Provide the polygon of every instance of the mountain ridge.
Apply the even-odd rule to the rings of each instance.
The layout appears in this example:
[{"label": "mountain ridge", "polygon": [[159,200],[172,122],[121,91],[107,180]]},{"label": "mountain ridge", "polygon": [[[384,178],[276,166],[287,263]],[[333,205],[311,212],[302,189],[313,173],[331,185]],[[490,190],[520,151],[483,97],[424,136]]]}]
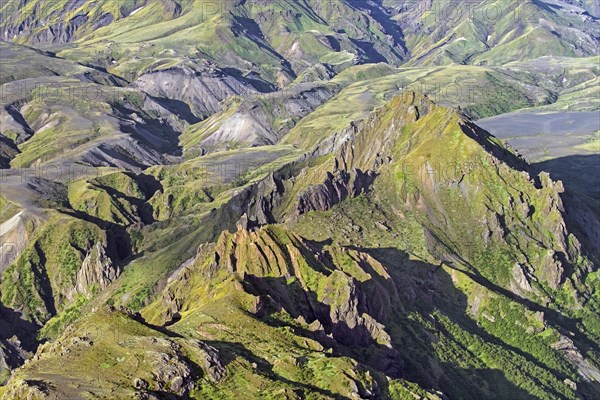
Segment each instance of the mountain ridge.
[{"label": "mountain ridge", "polygon": [[[474,129],[460,113],[434,105],[424,96],[407,93],[393,99],[361,125],[354,136],[339,146],[335,154],[314,165],[292,173],[295,177],[293,187],[273,175],[265,180],[271,184],[250,184],[260,191],[252,196],[259,207],[239,210],[237,232],[218,234],[215,244],[201,244],[195,257],[179,266],[158,290],[156,299],[141,311],[143,321],[151,326],[164,326],[152,335],[174,332],[195,337],[193,326],[202,326],[202,316],[207,313],[217,320],[206,325],[207,332],[196,338],[224,335],[233,327],[224,321],[244,319],[235,309],[248,310],[265,327],[279,325],[272,318],[294,319],[292,332],[297,336],[314,329],[330,334],[315,339],[322,345],[334,345],[334,354],[350,354],[368,367],[403,380],[407,375],[421,383],[430,374],[406,368],[401,353],[396,353],[394,320],[384,314],[408,303],[393,296],[399,296],[400,290],[389,288],[390,278],[397,285],[414,274],[432,275],[441,268],[453,277],[459,275],[491,297],[485,311],[451,323],[468,332],[470,317],[481,321],[495,318],[489,315],[497,301],[514,302],[533,314],[542,312],[544,329],[567,336],[564,326],[567,322],[544,304],[556,302],[576,313],[583,303],[593,301],[584,277],[592,271],[588,262],[581,258],[579,245],[573,236],[561,236],[564,226],[560,196],[561,188],[542,175],[537,183],[527,172],[515,170],[500,160],[504,159],[523,168],[527,166],[485,132]],[[458,184],[460,171],[438,182],[435,173],[421,173],[428,162],[411,162],[428,140],[438,144],[427,148],[432,153],[436,147],[448,151],[445,145],[450,137],[457,137],[457,145],[464,150],[465,165],[472,169]],[[449,234],[460,226],[473,226],[468,213],[463,215],[464,222],[448,213],[444,224],[444,210],[466,202],[471,207],[487,207],[475,201],[473,189],[478,186],[489,197],[490,204],[508,204],[502,213],[488,209],[485,213],[489,221],[483,224],[482,239],[460,246]],[[324,218],[330,212],[345,207],[355,219],[365,208],[388,217],[378,225],[361,220],[348,224],[353,228],[330,233],[315,231],[313,217]],[[35,364],[50,362],[56,355],[52,349],[45,355],[18,372],[9,385],[6,393],[34,393],[27,383],[35,376]],[[570,385],[552,380],[553,389],[535,384],[524,375],[520,375],[535,393],[552,393],[571,398]],[[404,273],[408,276],[398,281],[398,265],[385,252],[399,245],[409,251],[403,258],[412,266]],[[170,383],[146,376],[142,378],[145,383],[137,389],[138,396],[163,393]],[[512,182],[518,189],[504,201],[493,200],[495,180]],[[558,362],[562,371],[573,371],[548,347],[538,343],[535,351],[550,358],[541,364]],[[414,285],[411,290],[404,289],[403,295],[428,305],[431,300]],[[510,249],[506,254],[522,254],[520,263],[487,258],[496,253],[501,254],[501,248]],[[555,262],[552,254],[560,254],[573,265],[571,273]],[[558,296],[565,284],[576,290],[569,301]],[[87,358],[87,351],[77,350],[71,361],[76,364]],[[518,220],[531,211],[538,225],[525,224]],[[382,387],[356,388],[359,393],[381,393]],[[583,335],[570,338],[577,348],[588,343]],[[300,213],[294,204],[302,204],[303,199],[313,199],[314,207],[302,207]],[[359,283],[380,276],[384,281],[368,283],[362,294]],[[484,157],[480,163],[473,164],[469,151],[478,152]],[[462,201],[444,194],[447,190],[465,193]],[[289,222],[297,234],[282,225],[273,225],[280,217]],[[361,176],[368,176],[373,170],[373,181],[357,186]],[[490,325],[484,325],[505,340],[511,337]],[[360,241],[368,250],[352,247],[358,235],[364,237]],[[185,380],[179,395],[194,392]],[[407,232],[403,237],[410,242],[401,245],[395,232]],[[353,353],[362,347],[369,348],[365,358]],[[40,389],[52,392],[54,385],[48,380]],[[320,236],[333,234],[333,242],[320,242]],[[251,355],[230,348],[240,357],[254,359]],[[486,159],[498,164],[487,173]],[[543,205],[527,212],[529,201]],[[590,369],[594,375],[594,367],[584,362],[577,368]],[[230,300],[237,304],[230,312],[224,309]],[[62,376],[80,376],[77,371],[61,372]],[[502,220],[511,225],[509,236],[503,238],[506,227]],[[444,315],[437,315],[436,323],[447,324]],[[70,339],[63,337],[59,348],[65,349]],[[389,179],[406,188],[392,189]],[[244,345],[256,349],[256,342],[245,340]],[[345,174],[355,174],[354,183],[345,179]],[[99,338],[95,335],[89,348],[94,349]],[[445,383],[436,389],[453,392]],[[303,300],[303,291],[317,293]],[[330,312],[321,315],[320,307],[330,307]],[[582,382],[569,372],[569,381]],[[111,382],[122,390],[127,383]],[[428,197],[433,189],[438,192],[434,200]],[[208,309],[223,310],[219,317]],[[522,396],[505,386],[506,393]],[[229,389],[219,389],[211,384],[212,390],[236,390],[234,386]],[[391,247],[386,250],[381,241],[388,241]],[[584,313],[584,318],[593,321],[593,315]],[[489,246],[494,247],[493,254],[484,250]],[[330,386],[310,390],[333,390]],[[410,367],[415,368],[415,359],[410,358]],[[485,232],[496,239],[488,242]],[[550,254],[550,259],[540,258],[541,254]],[[394,356],[377,356],[382,351]],[[400,180],[394,171],[403,171]],[[563,238],[554,244],[552,237]],[[489,269],[495,262],[502,266]],[[201,390],[209,390],[204,382]],[[555,233],[542,234],[548,229]],[[101,340],[99,346],[109,345]],[[379,363],[389,360],[388,366]],[[380,155],[376,149],[385,149]],[[386,300],[380,296],[392,296]]]},{"label": "mountain ridge", "polygon": [[[476,120],[509,112],[592,111],[598,109],[598,7],[588,0],[388,1],[318,0],[230,1],[185,0],[77,1],[6,0],[0,8],[0,399],[187,399],[212,398],[359,399],[595,399],[600,392],[599,207],[581,183],[593,183],[595,175],[580,172],[594,160],[598,132],[553,137],[573,144],[588,158],[574,171],[579,158],[549,159],[531,166],[513,147],[478,126]],[[540,144],[537,127],[523,141]]]}]

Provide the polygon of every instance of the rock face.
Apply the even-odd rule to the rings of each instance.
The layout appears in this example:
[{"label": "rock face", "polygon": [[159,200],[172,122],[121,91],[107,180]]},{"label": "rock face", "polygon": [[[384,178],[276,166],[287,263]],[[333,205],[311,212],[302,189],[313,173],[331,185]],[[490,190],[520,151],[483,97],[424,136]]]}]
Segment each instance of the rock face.
[{"label": "rock face", "polygon": [[215,348],[201,341],[191,341],[191,342],[200,355],[201,366],[204,372],[210,381],[214,383],[217,383],[221,381],[226,377],[227,371],[224,363],[218,350]]},{"label": "rock face", "polygon": [[382,301],[382,297],[369,297],[360,290],[358,283],[351,277],[339,271],[334,271],[328,279],[325,289],[328,293],[324,298],[323,303],[330,308],[328,321],[322,315],[320,321],[332,330],[333,337],[349,346],[368,346],[374,338],[381,344],[391,347],[390,338],[385,331],[385,326],[378,322],[376,318],[383,321],[386,319],[388,310],[384,310],[382,315],[372,312],[372,304]]},{"label": "rock face", "polygon": [[87,254],[77,275],[74,291],[76,293],[91,296],[96,291],[102,291],[118,278],[122,271],[121,267],[117,265],[107,256],[105,246],[98,242]]},{"label": "rock face", "polygon": [[530,279],[525,272],[526,271],[523,266],[519,265],[520,264],[515,264],[512,271],[512,275],[515,283],[517,285],[516,292],[520,291],[531,292],[532,288],[530,281]]},{"label": "rock face", "polygon": [[189,365],[179,358],[170,356],[163,353],[156,353],[148,355],[152,363],[152,370],[154,374],[154,380],[157,390],[169,392],[182,396],[187,395],[193,386],[193,382],[192,371]]},{"label": "rock face", "polygon": [[553,289],[557,289],[564,280],[564,273],[565,273],[563,264],[559,261],[558,254],[553,250],[548,250],[541,263],[541,267],[540,276],[543,281],[547,282],[549,286]]},{"label": "rock face", "polygon": [[[31,355],[28,351],[26,351],[17,336],[6,339],[0,337],[0,385],[5,384],[9,377],[11,371],[24,363]],[[32,333],[21,332],[18,334],[23,335]],[[3,333],[1,336],[5,336]]]},{"label": "rock face", "polygon": [[[20,255],[27,245],[32,235],[33,228],[39,221],[32,215],[25,211],[21,211],[0,225],[0,274]],[[27,224],[30,224],[30,229],[27,229]]]},{"label": "rock face", "polygon": [[359,169],[354,169],[349,172],[343,171],[336,171],[333,173],[327,173],[327,177],[324,183],[310,187],[299,196],[296,211],[296,215],[304,214],[310,211],[325,211],[349,197],[355,197],[367,191],[374,180],[375,176],[372,172],[365,173]]}]

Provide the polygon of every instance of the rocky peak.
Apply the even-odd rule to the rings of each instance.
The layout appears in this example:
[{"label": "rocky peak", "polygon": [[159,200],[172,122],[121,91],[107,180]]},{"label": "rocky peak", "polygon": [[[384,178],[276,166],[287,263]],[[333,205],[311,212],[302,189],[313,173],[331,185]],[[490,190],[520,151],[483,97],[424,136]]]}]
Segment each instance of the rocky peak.
[{"label": "rocky peak", "polygon": [[72,301],[75,294],[82,294],[89,297],[97,291],[102,291],[118,278],[122,271],[121,267],[112,261],[112,260],[106,253],[106,249],[102,243],[98,242],[89,250],[84,259],[81,267],[77,274],[75,287],[70,295]]}]

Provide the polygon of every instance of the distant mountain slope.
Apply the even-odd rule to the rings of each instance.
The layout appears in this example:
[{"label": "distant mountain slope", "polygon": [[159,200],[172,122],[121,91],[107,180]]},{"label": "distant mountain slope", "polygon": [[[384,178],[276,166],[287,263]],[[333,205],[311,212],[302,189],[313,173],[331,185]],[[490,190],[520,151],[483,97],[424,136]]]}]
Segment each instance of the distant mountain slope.
[{"label": "distant mountain slope", "polygon": [[[360,62],[386,61],[398,64],[406,57],[398,31],[381,12],[370,12],[371,8],[380,6],[355,7],[341,0],[327,2],[284,0],[273,2],[252,2],[229,0],[216,3],[202,0],[154,0],[127,2],[104,0],[97,2],[38,1],[32,0],[24,9],[17,7],[18,1],[10,1],[2,8],[4,39],[35,44],[40,46],[63,47],[62,55],[109,68],[123,76],[136,75],[148,70],[160,68],[190,59],[208,59],[223,65],[259,73],[270,82],[284,84],[315,63],[326,63],[334,70]],[[61,44],[78,42],[76,47]]]},{"label": "distant mountain slope", "polygon": [[271,2],[228,0],[216,3],[203,0],[141,0],[122,2],[111,0],[71,2],[63,0],[49,2],[29,0],[20,8],[18,0],[10,0],[1,9],[3,39],[57,49],[65,57],[105,67],[118,75],[132,79],[148,71],[167,68],[191,60],[200,65],[199,60],[207,59],[223,67],[234,67],[243,73],[254,72],[270,83],[284,86],[314,64],[323,64],[332,74],[358,63],[385,62],[397,65],[404,62],[414,65],[444,65],[450,63],[496,65],[543,56],[589,56],[597,54],[600,25],[597,18],[579,6],[595,9],[592,4],[552,0],[543,1],[489,0],[478,2],[448,0],[399,2],[382,0],[373,1],[335,0],[323,2],[312,0],[282,0]]},{"label": "distant mountain slope", "polygon": [[123,87],[127,83],[114,75],[17,45],[1,42],[3,82],[1,86],[2,95],[0,101],[0,132],[3,164],[19,168],[54,162],[65,163],[81,162],[97,166],[117,166],[128,169],[137,169],[160,163],[169,162],[169,157],[178,155],[177,136],[189,122],[198,121],[187,106],[171,101],[154,98],[143,92]]},{"label": "distant mountain slope", "polygon": [[[53,162],[59,158],[65,162],[82,162],[94,166],[119,166],[130,170],[175,161],[181,153],[187,158],[229,148],[286,143],[308,148],[366,117],[370,111],[404,90],[423,91],[440,103],[461,108],[473,117],[489,116],[526,107],[593,109],[598,106],[594,99],[598,75],[597,58],[543,58],[506,64],[508,68],[449,65],[441,67],[394,68],[384,63],[350,67],[332,79],[313,82],[298,82],[279,90],[256,77],[238,75],[207,62],[200,68],[191,64],[148,73],[131,83],[109,73],[11,43],[1,43],[3,78],[0,118],[2,122],[1,160],[4,166],[29,166]],[[93,104],[96,113],[88,113]]]},{"label": "distant mountain slope", "polygon": [[596,17],[592,16],[582,8],[569,4],[574,2],[555,0],[540,1],[534,0],[523,1],[519,0],[486,0],[477,2],[444,0],[430,2],[425,0],[412,2],[384,2],[399,12],[394,18],[402,27],[406,40],[407,47],[411,53],[410,65],[440,65],[452,63],[483,65],[501,65],[511,61],[525,60],[545,56],[589,56],[596,55],[599,44],[600,23]]}]

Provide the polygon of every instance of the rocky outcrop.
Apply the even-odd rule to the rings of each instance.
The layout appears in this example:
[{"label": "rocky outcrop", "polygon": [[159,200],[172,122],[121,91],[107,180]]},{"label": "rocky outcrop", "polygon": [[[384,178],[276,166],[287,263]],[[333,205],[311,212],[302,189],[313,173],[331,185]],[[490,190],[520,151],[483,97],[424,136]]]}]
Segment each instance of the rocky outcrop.
[{"label": "rocky outcrop", "polygon": [[[144,361],[141,365],[139,361],[129,364],[138,366],[127,371],[130,380],[118,389],[128,392],[135,392],[139,399],[158,394],[162,398],[173,396],[180,398],[190,398],[190,394],[197,382],[203,377],[207,382],[220,383],[227,375],[227,367],[220,350],[213,346],[200,340],[177,337],[169,337],[149,327],[139,315],[123,308],[107,307],[100,307],[95,317],[106,318],[105,324],[98,324],[94,318],[81,323],[68,325],[62,333],[59,340],[45,342],[36,353],[19,371],[30,371],[31,365],[38,363],[43,364],[53,357],[58,357],[62,360],[60,368],[77,354],[89,354],[97,351],[107,344],[113,345],[118,344],[119,362],[131,361],[129,357]],[[83,387],[76,383],[72,385],[67,383],[72,376],[67,376],[59,383],[54,382],[52,378],[45,376],[38,379],[13,379],[7,388],[4,399],[43,399],[84,398],[86,393],[92,390],[96,393],[102,392],[99,387],[92,389],[97,382],[91,382],[89,386]],[[5,345],[0,341],[0,356],[4,354]],[[0,357],[0,377],[2,377],[3,358]],[[114,394],[118,398],[131,398],[122,394]]]},{"label": "rocky outcrop", "polygon": [[[175,394],[179,396],[187,397],[194,386],[197,379],[204,374],[210,382],[219,383],[227,374],[226,368],[217,349],[201,341],[192,339],[186,339],[179,342],[171,339],[157,338],[149,338],[150,347],[161,349],[160,351],[147,351],[146,356],[150,364],[152,377],[146,379],[138,377],[133,380],[134,387],[142,392],[162,392]],[[192,354],[195,361],[199,362],[198,366],[188,358],[184,353]]]},{"label": "rocky outcrop", "polygon": [[516,285],[515,290],[512,291],[519,292],[532,292],[532,287],[530,282],[531,278],[531,273],[523,266],[518,263],[514,265],[512,272],[512,276],[513,280]]},{"label": "rocky outcrop", "polygon": [[[313,333],[317,339],[331,346],[332,342],[350,348],[372,348],[378,356],[365,361],[376,364],[392,376],[398,376],[404,365],[397,351],[392,349],[391,338],[386,329],[395,303],[399,301],[398,294],[394,284],[390,282],[385,267],[368,255],[358,251],[341,249],[334,252],[313,248],[298,237],[280,227],[264,227],[249,232],[241,223],[237,232],[223,234],[215,245],[204,245],[199,248],[196,258],[177,273],[163,291],[162,299],[153,313],[158,317],[155,321],[170,326],[177,314],[189,311],[194,299],[182,296],[199,275],[204,277],[200,280],[213,282],[233,276],[242,282],[235,287],[255,299],[247,310],[258,317],[264,315],[265,309],[283,309]],[[342,266],[332,266],[328,260],[343,258],[349,259],[353,266],[344,273]],[[202,346],[207,354],[209,365],[214,363],[214,353]],[[220,379],[221,371],[218,365],[211,379]]]},{"label": "rocky outcrop", "polygon": [[119,277],[122,271],[121,267],[113,262],[110,257],[107,256],[105,246],[101,243],[97,243],[87,254],[82,264],[81,268],[77,274],[75,286],[70,296],[73,301],[73,294],[81,294],[89,296],[103,290]]},{"label": "rocky outcrop", "polygon": [[[179,313],[183,305],[183,300],[175,292],[168,289],[166,289],[162,292],[162,296],[161,300],[163,305],[164,305],[162,314],[160,315],[160,319],[164,325],[168,326],[175,322],[179,319],[180,314]],[[185,274],[180,276],[180,279],[189,279],[189,275]]]},{"label": "rocky outcrop", "polygon": [[321,156],[329,154],[333,154],[337,153],[340,148],[346,143],[354,139],[359,130],[360,125],[355,122],[351,122],[349,126],[336,133],[320,142],[317,146],[312,153],[313,156]]},{"label": "rocky outcrop", "polygon": [[222,207],[216,210],[216,214],[221,222],[223,229],[235,229],[237,224],[244,215],[247,220],[243,224],[249,229],[272,223],[276,223],[278,219],[274,214],[278,207],[282,205],[286,195],[286,188],[283,181],[283,177],[276,172],[270,174],[260,181],[247,186],[243,188],[238,192]]},{"label": "rocky outcrop", "polygon": [[[353,278],[340,271],[335,271],[328,277],[325,289],[326,294],[322,302],[330,308],[328,319],[324,321],[334,337],[341,342],[350,346],[368,346],[374,338],[379,343],[391,348],[391,339],[385,331],[385,326],[377,321],[373,316],[366,312],[371,302],[377,301],[377,298],[367,298],[367,294],[362,292]],[[381,321],[385,319],[380,316]]]},{"label": "rocky outcrop", "polygon": [[219,352],[216,348],[198,340],[193,340],[186,342],[195,350],[199,356],[200,365],[203,371],[206,375],[209,381],[216,383],[220,382],[226,377],[227,373],[226,367]]},{"label": "rocky outcrop", "polygon": [[193,371],[190,365],[179,357],[173,357],[167,354],[160,352],[148,353],[148,357],[151,361],[154,376],[153,383],[153,389],[159,391],[173,393],[182,396],[188,394],[193,387]]},{"label": "rocky outcrop", "polygon": [[559,340],[551,345],[553,348],[563,353],[568,360],[577,366],[579,374],[585,379],[592,382],[600,380],[600,370],[587,359],[586,359],[582,353],[576,346],[572,339],[566,336],[561,335]]},{"label": "rocky outcrop", "polygon": [[312,186],[299,195],[295,212],[295,215],[299,215],[304,214],[310,211],[325,211],[349,197],[355,197],[363,193],[367,192],[374,180],[375,174],[371,172],[365,173],[359,169],[354,169],[348,172],[343,170],[332,173],[328,172],[325,182],[319,185]]},{"label": "rocky outcrop", "polygon": [[565,269],[559,258],[557,253],[553,250],[548,250],[546,254],[543,258],[541,264],[540,275],[540,279],[545,282],[553,289],[558,289],[560,285],[564,280]]},{"label": "rocky outcrop", "polygon": [[12,399],[35,400],[61,400],[60,395],[51,392],[50,387],[47,383],[41,381],[31,380],[21,380],[21,379],[13,382],[4,394],[2,398],[4,400]]},{"label": "rocky outcrop", "polygon": [[[20,340],[16,335],[6,339],[1,337],[6,335],[0,335],[0,386],[4,384],[10,375],[10,372],[24,363],[31,355],[31,353],[25,350]],[[21,335],[31,335],[31,332],[17,332]]]}]

